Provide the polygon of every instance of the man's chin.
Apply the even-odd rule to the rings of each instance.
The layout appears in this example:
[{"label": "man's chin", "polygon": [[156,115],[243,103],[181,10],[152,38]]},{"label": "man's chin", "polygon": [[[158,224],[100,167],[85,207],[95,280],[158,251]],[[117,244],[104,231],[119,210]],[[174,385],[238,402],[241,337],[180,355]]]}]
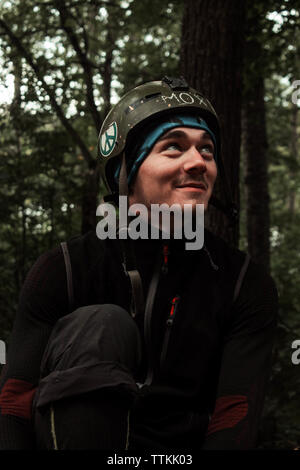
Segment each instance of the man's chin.
[{"label": "man's chin", "polygon": [[174,202],[174,204],[179,204],[183,210],[185,205],[188,205],[192,207],[192,212],[194,213],[196,210],[197,205],[204,205],[204,210],[206,210],[208,205],[208,204],[207,200],[200,199],[196,198],[198,199],[190,199],[183,201]]}]

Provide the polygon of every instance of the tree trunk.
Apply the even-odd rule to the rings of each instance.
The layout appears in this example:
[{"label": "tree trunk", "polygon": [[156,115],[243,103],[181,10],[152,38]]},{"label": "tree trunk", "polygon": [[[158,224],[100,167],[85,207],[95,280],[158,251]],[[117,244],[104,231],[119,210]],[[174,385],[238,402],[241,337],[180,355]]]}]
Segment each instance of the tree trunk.
[{"label": "tree trunk", "polygon": [[245,51],[243,110],[245,169],[245,185],[248,252],[256,262],[265,266],[268,271],[270,267],[270,223],[268,177],[268,147],[266,123],[265,96],[265,87],[264,78],[268,70],[268,58],[264,49],[266,18],[268,10],[268,3],[264,4],[259,1],[255,1],[248,4],[247,13],[247,25]]},{"label": "tree trunk", "polygon": [[293,104],[292,111],[291,134],[291,139],[290,143],[291,149],[291,154],[294,160],[295,164],[295,168],[290,168],[289,175],[290,173],[290,180],[293,184],[290,190],[289,196],[288,205],[289,212],[291,217],[293,217],[295,213],[296,193],[297,188],[296,183],[296,177],[297,171],[296,169],[298,165],[298,153],[299,155],[298,146],[298,122],[299,108]]},{"label": "tree trunk", "polygon": [[[225,2],[221,0],[186,0],[182,29],[181,68],[182,74],[192,86],[204,94],[212,103],[220,119],[222,139],[222,157],[225,165],[234,202],[239,206],[239,178],[241,127],[242,71],[243,46],[244,42],[244,1],[232,0]],[[238,245],[239,230],[237,225],[229,227],[227,217],[222,213],[211,207],[206,216],[206,224],[210,229],[233,245]],[[224,201],[224,192],[222,192],[222,177],[219,172],[214,194]]]},{"label": "tree trunk", "polygon": [[247,229],[248,251],[252,258],[257,262],[264,265],[268,270],[270,265],[270,254],[269,233],[270,227],[269,204],[268,178],[267,139],[266,130],[264,92],[265,92],[263,75],[258,74],[256,78],[251,80],[251,87],[245,97],[244,112],[244,130],[245,134],[244,139],[246,164],[245,173],[246,202],[247,214]]},{"label": "tree trunk", "polygon": [[111,97],[112,67],[113,53],[115,45],[115,40],[112,33],[110,26],[108,25],[106,46],[107,48],[105,55],[105,61],[103,67],[103,71],[102,75],[103,81],[103,101],[104,99],[103,114],[104,118],[108,113],[111,107]]}]

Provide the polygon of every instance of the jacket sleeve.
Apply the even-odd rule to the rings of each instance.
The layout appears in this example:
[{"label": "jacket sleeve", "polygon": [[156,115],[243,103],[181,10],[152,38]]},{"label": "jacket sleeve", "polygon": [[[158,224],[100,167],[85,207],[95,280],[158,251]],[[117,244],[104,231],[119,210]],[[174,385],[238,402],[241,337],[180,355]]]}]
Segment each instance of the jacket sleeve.
[{"label": "jacket sleeve", "polygon": [[272,349],[276,330],[277,316],[277,290],[271,277],[251,261],[239,295],[233,306],[225,331],[217,393],[214,410],[210,420],[203,449],[211,450],[215,449],[226,450],[252,449],[256,446],[259,424],[271,369],[272,357]]},{"label": "jacket sleeve", "polygon": [[8,346],[8,361],[1,375],[0,388],[0,450],[15,449],[29,449],[34,448],[35,442],[32,419],[32,405],[39,378],[41,359],[51,331],[54,324],[60,316],[67,312],[68,306],[68,301],[66,285],[66,277],[63,257],[60,246],[40,257],[29,272],[21,292],[19,304],[12,332]]}]

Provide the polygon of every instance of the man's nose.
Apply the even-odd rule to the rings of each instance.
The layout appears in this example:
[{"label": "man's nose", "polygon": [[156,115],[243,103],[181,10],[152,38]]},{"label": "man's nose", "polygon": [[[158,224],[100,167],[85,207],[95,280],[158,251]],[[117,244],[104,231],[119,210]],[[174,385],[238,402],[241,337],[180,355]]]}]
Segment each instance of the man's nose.
[{"label": "man's nose", "polygon": [[184,162],[183,167],[186,172],[196,172],[203,173],[207,171],[206,162],[204,158],[203,158],[201,154],[195,147],[191,147],[186,153]]}]

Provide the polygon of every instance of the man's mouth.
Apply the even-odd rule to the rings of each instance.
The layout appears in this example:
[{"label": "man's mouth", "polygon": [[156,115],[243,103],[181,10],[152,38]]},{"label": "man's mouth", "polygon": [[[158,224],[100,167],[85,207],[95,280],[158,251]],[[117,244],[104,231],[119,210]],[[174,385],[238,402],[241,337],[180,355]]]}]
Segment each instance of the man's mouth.
[{"label": "man's mouth", "polygon": [[205,191],[207,190],[207,186],[205,183],[199,182],[192,182],[188,183],[185,183],[177,186],[177,188],[181,188],[194,190],[198,190]]}]

